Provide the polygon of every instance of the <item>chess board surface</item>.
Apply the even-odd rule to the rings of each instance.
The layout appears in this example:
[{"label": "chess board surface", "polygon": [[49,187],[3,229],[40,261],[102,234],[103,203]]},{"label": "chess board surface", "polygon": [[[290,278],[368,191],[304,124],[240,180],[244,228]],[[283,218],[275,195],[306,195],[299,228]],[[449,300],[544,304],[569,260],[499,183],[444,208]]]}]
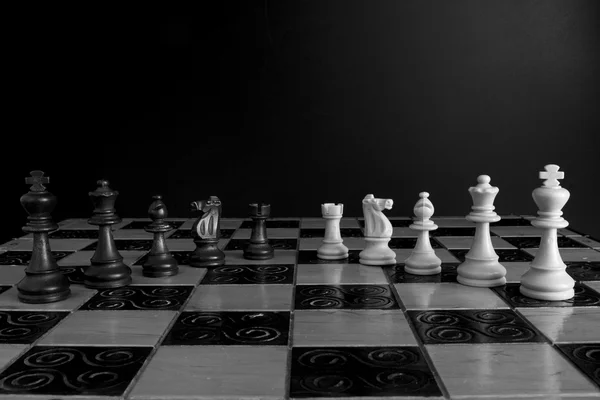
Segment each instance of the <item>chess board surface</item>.
[{"label": "chess board surface", "polygon": [[133,272],[133,284],[124,288],[96,290],[82,286],[82,269],[88,265],[95,249],[98,230],[85,220],[73,219],[59,222],[60,229],[50,234],[50,246],[58,264],[71,281],[70,298],[56,303],[36,305],[18,302],[16,285],[22,278],[31,254],[32,236],[23,236],[0,246],[0,399],[39,398],[48,399],[95,398],[162,399],[413,398],[457,399],[462,398],[600,398],[600,242],[570,228],[559,230],[558,245],[569,274],[576,280],[576,296],[568,301],[544,302],[520,296],[518,282],[536,253],[541,233],[525,216],[507,216],[491,226],[492,241],[502,264],[507,268],[507,285],[495,288],[472,288],[456,283],[456,269],[471,245],[475,225],[461,217],[433,217],[439,228],[431,233],[431,242],[443,263],[441,275],[419,276],[404,273],[403,264],[416,242],[416,232],[409,230],[410,218],[389,217],[395,230],[389,246],[397,253],[397,265],[377,267],[359,265],[358,254],[364,247],[361,218],[342,218],[341,233],[350,254],[347,260],[323,261],[315,256],[324,234],[325,221],[319,218],[268,219],[268,236],[275,249],[275,258],[264,261],[244,260],[241,246],[251,236],[251,220],[222,219],[220,247],[226,252],[226,266],[208,269],[186,266],[187,255],[195,248],[190,233],[193,220],[170,219],[174,229],[167,234],[167,245],[180,263],[180,274],[165,278],[143,278],[141,266],[153,240],[143,228],[149,220],[125,218],[113,230],[116,246]]}]

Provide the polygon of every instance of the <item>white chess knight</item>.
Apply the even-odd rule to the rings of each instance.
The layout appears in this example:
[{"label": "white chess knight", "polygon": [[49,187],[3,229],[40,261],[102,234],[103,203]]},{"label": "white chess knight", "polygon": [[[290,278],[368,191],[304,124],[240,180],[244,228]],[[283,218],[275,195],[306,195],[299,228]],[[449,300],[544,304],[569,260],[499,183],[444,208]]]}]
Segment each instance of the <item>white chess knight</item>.
[{"label": "white chess knight", "polygon": [[326,222],[325,233],[322,244],[317,251],[317,257],[326,260],[333,260],[344,259],[348,257],[348,248],[343,243],[340,231],[340,223],[343,213],[343,204],[326,203],[321,205],[322,215]]},{"label": "white chess knight", "polygon": [[396,255],[394,251],[389,248],[388,243],[390,240],[393,232],[393,228],[387,217],[383,214],[383,210],[392,208],[393,204],[393,200],[376,198],[372,194],[368,194],[362,201],[362,205],[365,222],[364,237],[366,244],[365,249],[360,252],[359,257],[359,262],[364,265],[384,265],[395,264],[396,260]]},{"label": "white chess knight", "polygon": [[434,212],[434,208],[429,198],[429,193],[425,192],[420,192],[420,197],[413,209],[415,216],[413,222],[410,226],[411,229],[418,231],[418,237],[416,245],[411,254],[405,261],[404,271],[408,273],[418,275],[433,275],[441,272],[441,261],[436,255],[429,238],[429,232],[439,227],[430,219]]},{"label": "white chess knight", "polygon": [[491,241],[489,224],[501,219],[494,211],[493,202],[500,189],[490,185],[491,178],[487,175],[480,175],[477,179],[477,186],[468,188],[473,201],[472,210],[466,219],[476,223],[476,232],[470,249],[465,256],[465,261],[457,267],[457,281],[464,285],[480,287],[492,287],[504,285],[506,281],[506,268],[498,262],[498,256],[495,252]]},{"label": "white chess knight", "polygon": [[558,179],[564,179],[564,172],[559,172],[559,165],[550,164],[545,166],[545,171],[539,173],[539,179],[545,179],[542,186],[537,188],[532,192],[532,196],[538,208],[538,217],[531,221],[532,225],[543,230],[539,249],[530,265],[530,269],[521,277],[520,293],[525,296],[540,300],[553,301],[567,300],[574,296],[574,286],[575,282],[566,271],[566,267],[560,255],[557,240],[557,229],[568,227],[568,223],[562,216],[562,209],[570,198],[569,190],[561,187]]}]

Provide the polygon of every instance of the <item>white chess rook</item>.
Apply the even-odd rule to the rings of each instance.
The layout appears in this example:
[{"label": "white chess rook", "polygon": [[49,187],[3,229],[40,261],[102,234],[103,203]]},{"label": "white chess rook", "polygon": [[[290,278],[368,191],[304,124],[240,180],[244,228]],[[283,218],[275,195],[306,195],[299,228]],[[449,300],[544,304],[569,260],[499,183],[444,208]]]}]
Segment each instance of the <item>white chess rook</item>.
[{"label": "white chess rook", "polygon": [[494,211],[493,202],[500,189],[490,185],[491,178],[487,175],[481,175],[477,178],[478,186],[468,188],[473,200],[472,212],[465,219],[476,223],[476,230],[470,250],[465,256],[465,261],[457,267],[457,281],[464,285],[480,287],[492,287],[504,285],[506,281],[506,268],[498,262],[498,256],[495,252],[491,241],[489,224],[501,219]]},{"label": "white chess rook", "polygon": [[560,186],[558,179],[564,179],[564,172],[559,172],[559,165],[550,164],[545,166],[545,171],[539,173],[540,179],[545,179],[542,186],[535,189],[531,195],[539,209],[537,218],[531,221],[532,225],[543,230],[540,245],[535,257],[531,263],[530,268],[521,278],[520,292],[525,296],[536,299],[550,301],[557,301],[571,299],[574,295],[574,286],[575,282],[566,271],[566,267],[560,255],[557,240],[557,229],[568,227],[568,223],[562,216],[562,209],[569,199],[570,195],[568,190]]},{"label": "white chess rook", "polygon": [[434,208],[429,198],[429,193],[425,192],[419,193],[420,199],[416,204],[413,210],[415,217],[409,228],[418,231],[418,238],[415,247],[410,255],[405,261],[404,272],[417,275],[433,275],[441,272],[441,261],[437,256],[430,243],[429,232],[438,228],[430,219],[434,212]]},{"label": "white chess rook", "polygon": [[333,260],[344,259],[348,257],[348,248],[343,243],[340,231],[340,223],[343,213],[343,204],[326,203],[321,205],[322,215],[326,222],[325,235],[322,244],[317,251],[317,257],[326,260]]},{"label": "white chess rook", "polygon": [[396,253],[389,248],[388,244],[394,231],[389,219],[381,212],[385,209],[391,209],[393,205],[393,200],[376,198],[372,194],[368,194],[362,202],[365,226],[364,230],[365,248],[359,253],[359,262],[364,265],[374,265],[372,266],[396,264]]}]

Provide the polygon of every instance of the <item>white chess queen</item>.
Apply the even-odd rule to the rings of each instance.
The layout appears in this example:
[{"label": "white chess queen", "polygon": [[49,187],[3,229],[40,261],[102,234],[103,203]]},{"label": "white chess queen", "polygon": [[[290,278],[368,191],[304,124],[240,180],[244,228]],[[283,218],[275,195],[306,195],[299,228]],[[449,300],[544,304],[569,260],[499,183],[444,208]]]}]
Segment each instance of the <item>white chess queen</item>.
[{"label": "white chess queen", "polygon": [[391,209],[393,205],[393,199],[387,199],[375,198],[373,194],[369,194],[362,200],[362,205],[365,222],[364,237],[366,244],[365,248],[359,255],[361,264],[368,265],[387,265],[396,263],[396,253],[387,246],[390,240],[393,232],[393,228],[387,217],[383,214],[383,210]]}]

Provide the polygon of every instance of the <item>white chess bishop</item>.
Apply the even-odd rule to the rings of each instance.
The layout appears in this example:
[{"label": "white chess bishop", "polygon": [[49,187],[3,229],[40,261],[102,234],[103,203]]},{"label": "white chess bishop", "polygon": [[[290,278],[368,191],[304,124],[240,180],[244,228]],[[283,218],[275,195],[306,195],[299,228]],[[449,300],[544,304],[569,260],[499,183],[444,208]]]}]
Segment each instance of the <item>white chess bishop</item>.
[{"label": "white chess bishop", "polygon": [[418,275],[433,275],[441,272],[441,261],[432,247],[429,236],[429,232],[439,227],[430,219],[434,212],[434,208],[429,198],[429,193],[425,192],[420,192],[420,197],[413,209],[415,216],[413,220],[413,224],[410,225],[410,229],[418,231],[418,238],[415,247],[410,255],[405,261],[404,271],[408,273]]},{"label": "white chess bishop", "polygon": [[568,223],[562,216],[562,209],[570,198],[569,190],[561,187],[558,179],[564,179],[564,172],[559,172],[559,165],[550,164],[545,166],[545,171],[539,173],[539,179],[545,179],[542,186],[535,189],[532,193],[533,199],[538,207],[538,217],[531,221],[532,225],[543,230],[539,249],[530,265],[530,269],[521,277],[520,293],[525,296],[536,299],[550,301],[557,301],[571,299],[574,295],[574,286],[575,282],[566,271],[566,267],[560,255],[557,240],[557,230],[567,227]]},{"label": "white chess bishop", "polygon": [[373,194],[369,194],[362,200],[362,205],[365,225],[364,232],[364,239],[366,243],[365,249],[360,252],[359,257],[359,262],[364,265],[387,265],[396,263],[396,253],[389,248],[388,244],[391,239],[393,228],[387,217],[383,214],[383,210],[392,208],[393,204],[393,199],[387,199],[375,198]]},{"label": "white chess bishop", "polygon": [[469,188],[473,203],[470,214],[465,219],[476,223],[476,230],[470,250],[465,256],[465,261],[457,267],[457,281],[464,285],[480,287],[492,287],[504,285],[506,281],[506,268],[498,262],[498,256],[495,252],[491,241],[489,224],[502,219],[494,211],[493,202],[500,189],[490,185],[491,178],[487,175],[480,175],[477,179],[477,186]]},{"label": "white chess bishop", "polygon": [[348,248],[343,243],[340,231],[340,223],[343,213],[343,204],[326,203],[321,205],[322,217],[326,220],[325,234],[322,244],[317,251],[317,257],[326,260],[336,260],[348,258]]}]

